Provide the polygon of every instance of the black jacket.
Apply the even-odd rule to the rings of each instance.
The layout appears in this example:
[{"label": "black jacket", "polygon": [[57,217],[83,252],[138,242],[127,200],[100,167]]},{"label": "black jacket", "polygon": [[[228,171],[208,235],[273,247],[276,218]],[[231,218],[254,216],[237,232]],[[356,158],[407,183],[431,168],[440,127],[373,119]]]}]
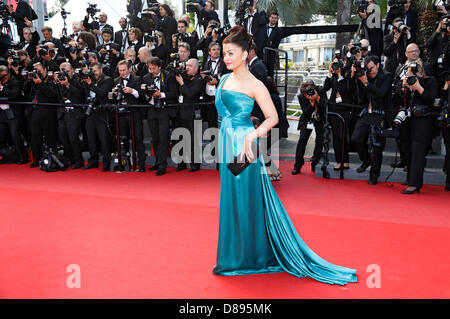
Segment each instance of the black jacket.
[{"label": "black jacket", "polygon": [[[257,54],[261,59],[263,56],[263,50],[266,45],[268,41],[267,31],[267,27],[268,19],[265,11],[254,12],[254,15],[252,23],[251,30],[247,30],[252,32],[253,38],[258,50]],[[244,28],[248,29],[248,17],[244,19]]]},{"label": "black jacket", "polygon": [[[0,97],[4,97],[8,98],[9,101],[19,101],[21,96],[21,87],[18,82],[14,77],[10,77],[10,78],[7,82],[2,84],[4,88],[0,92]],[[21,111],[17,108],[21,106],[14,105],[10,105],[10,108],[16,116]]]},{"label": "black jacket", "polygon": [[397,43],[394,42],[394,33],[385,36],[384,41],[384,54],[386,58],[384,69],[384,71],[394,74],[395,71],[398,66],[406,62],[407,58],[405,54],[407,45],[411,43],[411,39],[408,40],[406,34],[402,34]]},{"label": "black jacket", "polygon": [[[261,59],[257,58],[249,65],[249,71],[259,80],[264,83],[264,84],[267,88],[267,69],[265,65]],[[265,117],[262,111],[257,103],[255,101],[255,104],[251,114],[259,119],[261,122],[264,121]]]},{"label": "black jacket", "polygon": [[38,18],[36,13],[33,9],[29,4],[28,2],[24,1],[19,1],[16,8],[15,12],[10,13],[12,17],[14,17],[17,25],[17,29],[18,33],[21,37],[22,39],[23,32],[23,28],[27,26],[26,25],[24,19],[25,17],[30,21],[34,20]]},{"label": "black jacket", "polygon": [[[25,49],[30,57],[30,58],[34,58],[36,55],[36,47],[39,43],[40,37],[38,32],[36,30],[33,34],[32,32],[32,38],[28,45],[26,49]],[[20,42],[18,47],[19,49],[23,49],[27,44],[27,42],[23,41],[24,42]]]},{"label": "black jacket", "polygon": [[[167,72],[163,70],[161,70],[162,77],[161,82],[160,92],[164,92],[166,96],[164,100],[162,101],[168,104],[176,104],[178,101],[178,86],[173,76],[172,76]],[[142,78],[142,83],[149,85],[153,83],[153,75],[149,73]]]},{"label": "black jacket", "polygon": [[[125,87],[129,87],[134,89],[138,92],[139,96],[140,97],[136,98],[131,94],[124,94],[125,101],[129,104],[140,104],[141,92],[141,78],[133,75],[130,73],[128,82]],[[120,84],[123,78],[119,77],[114,80],[115,85]]]},{"label": "black jacket", "polygon": [[[318,117],[317,122],[321,124],[325,123],[325,115],[327,102],[327,98],[325,94],[321,95],[319,102],[316,106],[312,106],[311,102],[307,98],[302,95],[304,94],[299,94],[298,97],[299,103],[302,110],[302,114],[299,120],[298,127],[299,131],[302,126],[306,126],[312,119],[312,116],[317,107],[317,113]],[[318,91],[320,92],[320,87]]]},{"label": "black jacket", "polygon": [[180,117],[183,119],[190,120],[194,119],[194,111],[196,107],[193,105],[184,105],[184,103],[193,103],[198,102],[201,95],[203,91],[203,80],[198,74],[193,77],[183,77],[184,83],[180,88],[180,92],[183,97],[183,104],[180,105]]},{"label": "black jacket", "polygon": [[[67,87],[57,84],[57,89],[59,92],[59,101],[63,103],[69,99],[71,103],[66,104],[66,106],[70,106],[72,104],[83,104],[86,102],[86,98],[85,91],[79,82],[75,75],[69,81],[69,87]],[[80,119],[83,117],[83,111],[81,107],[75,107],[73,111],[77,118]],[[58,118],[62,118],[64,114],[64,107],[60,107],[57,111]]]},{"label": "black jacket", "polygon": [[90,90],[91,91],[95,92],[95,98],[94,105],[102,105],[107,104],[108,100],[108,94],[112,89],[114,85],[114,79],[103,74],[102,75],[98,82],[94,80],[88,88],[87,93],[88,95]]},{"label": "black jacket", "polygon": [[[267,43],[266,46],[268,47],[277,49],[278,48],[283,36],[282,28],[281,30],[278,26],[274,26],[270,34],[267,39]],[[268,33],[269,28],[270,28],[268,24],[266,27],[266,33]]]},{"label": "black jacket", "polygon": [[[47,78],[43,80],[40,84],[36,84],[32,81],[26,81],[24,85],[24,96],[29,98],[28,101],[34,101],[40,103],[57,103],[59,102],[57,89],[54,83],[47,77]],[[39,106],[39,108],[44,110],[51,111],[56,111],[56,107],[52,106]]]},{"label": "black jacket", "polygon": [[[348,89],[348,80],[342,76],[342,79],[338,79],[337,75],[333,73],[331,77],[326,77],[323,85],[319,94],[324,94],[331,89],[331,92],[329,98],[329,102],[336,103],[337,94],[339,94],[342,100],[342,103],[346,103],[351,104],[353,100],[352,97],[352,93]],[[329,105],[329,110],[335,112],[340,112],[351,111],[351,109],[341,107],[337,107],[334,103]],[[343,70],[341,74],[345,73]]]}]

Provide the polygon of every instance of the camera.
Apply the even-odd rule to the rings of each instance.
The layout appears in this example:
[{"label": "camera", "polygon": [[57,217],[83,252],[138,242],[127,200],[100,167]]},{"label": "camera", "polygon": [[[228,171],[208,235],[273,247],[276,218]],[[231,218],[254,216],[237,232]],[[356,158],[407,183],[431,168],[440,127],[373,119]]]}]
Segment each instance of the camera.
[{"label": "camera", "polygon": [[49,53],[49,49],[48,46],[44,45],[39,45],[39,52],[38,50],[39,56],[45,56]]},{"label": "camera", "polygon": [[146,64],[146,63],[141,62],[136,64],[135,64],[131,66],[130,70],[133,74],[134,73],[138,71],[141,71],[145,69],[147,65]]},{"label": "camera", "polygon": [[143,93],[150,97],[155,93],[156,93],[158,89],[156,85],[153,83],[149,84],[143,84],[141,85],[141,89]]},{"label": "camera", "polygon": [[311,97],[315,95],[316,93],[315,89],[313,87],[310,87],[306,88],[301,88],[300,90],[301,94],[305,94]]},{"label": "camera", "polygon": [[68,14],[72,14],[71,13],[66,11],[64,10],[66,9],[62,8],[60,13],[62,18],[65,19],[66,19]]},{"label": "camera", "polygon": [[177,41],[186,42],[188,37],[190,36],[186,33],[175,33],[174,36],[176,37]]},{"label": "camera", "polygon": [[207,83],[208,82],[212,81],[213,79],[217,79],[215,80],[219,81],[220,74],[213,75],[211,70],[206,70],[208,71],[202,71],[203,74],[206,75],[204,79],[205,79]]},{"label": "camera", "polygon": [[58,73],[58,77],[57,77],[59,81],[65,81],[66,78],[69,79],[69,74],[65,71],[61,71]]},{"label": "camera", "polygon": [[343,62],[340,59],[339,61],[333,62],[331,66],[332,70],[336,71],[338,70],[342,70],[344,66]]},{"label": "camera", "polygon": [[368,5],[369,5],[368,1],[364,0],[355,0],[355,5],[357,8],[357,12],[360,13],[367,11]]},{"label": "camera", "polygon": [[86,10],[89,15],[93,17],[97,13],[101,11],[101,10],[96,8],[97,6],[97,4],[94,4],[88,3],[88,8]]},{"label": "camera", "polygon": [[170,53],[170,58],[174,61],[172,61],[166,66],[166,70],[170,72],[175,75],[182,75],[186,74],[186,62],[180,62],[180,55],[177,53],[172,53],[171,55]]},{"label": "camera", "polygon": [[409,28],[404,24],[402,23],[401,22],[398,26],[398,27],[393,26],[393,30],[395,31],[396,30],[401,33],[406,33]]},{"label": "camera", "polygon": [[356,70],[355,74],[356,76],[357,77],[361,77],[365,75],[367,71],[367,67],[365,65],[364,60],[357,60],[354,62],[354,66]]},{"label": "camera", "polygon": [[408,76],[407,79],[407,84],[411,86],[415,84],[416,83],[418,79],[416,75],[410,75],[412,76]]},{"label": "camera", "polygon": [[0,4],[0,18],[4,20],[4,21],[9,19],[10,17],[10,13],[8,9],[8,5],[2,2]]},{"label": "camera", "polygon": [[394,126],[398,126],[402,124],[409,115],[409,114],[410,113],[405,110],[401,110],[396,116],[393,121]]},{"label": "camera", "polygon": [[245,17],[246,9],[253,6],[254,4],[254,0],[236,0],[235,3],[235,9],[236,7],[235,14],[235,21],[236,25],[243,25]]},{"label": "camera", "polygon": [[153,32],[151,33],[144,33],[143,37],[144,41],[144,43],[151,42],[158,43],[158,37],[156,37],[153,33]]}]

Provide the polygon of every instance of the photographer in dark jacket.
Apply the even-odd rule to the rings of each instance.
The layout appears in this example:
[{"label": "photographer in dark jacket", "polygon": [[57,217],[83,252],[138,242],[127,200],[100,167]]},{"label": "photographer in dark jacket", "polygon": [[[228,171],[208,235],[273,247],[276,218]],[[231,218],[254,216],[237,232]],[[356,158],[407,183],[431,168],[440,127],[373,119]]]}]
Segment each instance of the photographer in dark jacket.
[{"label": "photographer in dark jacket", "polygon": [[347,79],[343,78],[349,65],[344,65],[343,61],[335,57],[329,66],[329,72],[324,82],[322,92],[328,92],[331,88],[331,93],[329,99],[329,111],[337,113],[345,120],[345,135],[343,136],[344,127],[341,121],[337,116],[329,115],[328,118],[332,131],[333,137],[333,147],[337,165],[333,168],[338,171],[342,165],[347,169],[349,168],[349,128],[353,110],[339,106],[339,103],[352,103],[352,95],[348,89]]},{"label": "photographer in dark jacket", "polygon": [[406,62],[406,58],[405,54],[408,44],[412,43],[412,38],[409,30],[407,26],[403,24],[403,19],[399,18],[396,18],[393,23],[393,27],[391,31],[384,39],[384,54],[386,58],[384,69],[385,72],[388,72],[394,75],[396,68],[400,65]]},{"label": "photographer in dark jacket", "polygon": [[38,19],[38,17],[36,13],[27,1],[22,0],[18,0],[17,2],[17,6],[15,11],[14,12],[11,5],[7,7],[10,12],[12,17],[16,19],[15,20],[17,27],[17,31],[20,37],[20,41],[25,41],[24,37],[23,36],[23,30],[26,26],[27,25],[27,21],[31,21],[37,19]]},{"label": "photographer in dark jacket", "polygon": [[315,144],[311,166],[312,171],[315,171],[315,167],[319,162],[322,154],[324,130],[325,114],[327,100],[326,95],[319,95],[320,89],[317,88],[312,80],[310,80],[301,84],[300,91],[298,97],[302,112],[297,129],[300,130],[300,136],[297,144],[295,162],[294,168],[291,173],[294,175],[299,174],[304,163],[304,155],[307,143],[313,129],[315,130]]},{"label": "photographer in dark jacket", "polygon": [[[124,98],[119,103],[124,107],[125,111],[130,111],[133,115],[133,119],[136,149],[138,157],[139,172],[145,172],[145,159],[146,161],[145,149],[143,141],[143,120],[145,113],[145,109],[138,107],[126,107],[126,104],[135,105],[140,104],[141,86],[141,78],[137,76],[133,76],[130,71],[130,65],[126,60],[122,60],[118,64],[119,77],[115,79],[116,90],[113,91],[117,95],[121,89]],[[129,114],[122,114],[119,119],[120,139],[125,143],[123,143],[128,151],[129,144],[128,142],[130,138],[130,118]]]},{"label": "photographer in dark jacket", "polygon": [[156,159],[154,164],[151,170],[157,170],[156,175],[159,176],[166,174],[167,160],[169,153],[168,147],[169,143],[169,124],[171,113],[176,110],[166,108],[166,104],[172,104],[177,102],[177,96],[178,92],[176,83],[170,73],[161,69],[161,60],[157,57],[151,57],[148,61],[148,66],[150,73],[143,77],[143,83],[150,87],[152,90],[144,90],[144,95],[150,107],[148,113],[148,121],[151,132],[152,144]]},{"label": "photographer in dark jacket", "polygon": [[[200,169],[201,161],[202,143],[201,134],[198,137],[198,132],[194,132],[195,112],[197,108],[194,104],[198,102],[203,90],[203,81],[198,73],[199,67],[198,59],[189,59],[186,64],[186,75],[176,75],[175,78],[178,83],[180,95],[179,99],[180,107],[179,115],[180,119],[180,127],[188,129],[190,134],[190,141],[183,141],[184,144],[190,144],[190,154],[185,154],[181,155],[181,162],[178,164],[177,171],[185,170],[186,166],[186,162],[190,162],[190,172],[194,172]],[[198,122],[201,131],[201,119]]]},{"label": "photographer in dark jacket", "polygon": [[57,84],[57,88],[59,92],[59,97],[61,102],[65,103],[66,107],[61,107],[57,109],[59,137],[64,147],[64,156],[67,162],[72,164],[72,169],[78,169],[84,166],[82,155],[82,143],[79,137],[83,118],[83,110],[79,107],[72,107],[71,104],[84,104],[86,101],[84,91],[78,80],[74,75],[74,70],[71,64],[67,62],[60,64],[60,72],[54,72],[54,80]]},{"label": "photographer in dark jacket", "polygon": [[[44,135],[45,137],[45,143],[49,148],[50,152],[56,155],[56,149],[58,137],[56,107],[48,106],[33,105],[31,109],[30,119],[30,123],[32,142],[32,152],[34,160],[30,167],[38,167],[42,154],[42,149],[44,142]],[[34,64],[34,69],[37,73],[36,76],[28,78],[24,85],[24,96],[32,98],[29,100],[38,103],[58,103],[58,94],[55,85],[48,76],[48,71],[46,66],[40,63]]]},{"label": "photographer in dark jacket", "polygon": [[431,113],[433,110],[433,103],[435,99],[439,94],[437,80],[433,77],[427,77],[424,69],[422,63],[413,63],[409,65],[407,74],[401,79],[404,90],[397,93],[401,95],[400,99],[405,101],[398,115],[394,120],[394,125],[401,125],[403,132],[400,144],[403,148],[404,159],[408,168],[407,172],[408,188],[402,191],[403,194],[412,194],[419,191],[423,185],[423,175],[426,161],[425,157],[427,154],[432,141],[433,133],[433,118]]},{"label": "photographer in dark jacket", "polygon": [[[20,164],[24,164],[28,162],[28,156],[24,147],[24,142],[22,138],[19,119],[16,113],[21,110],[16,110],[17,106],[4,104],[0,104],[0,127],[6,126],[7,127],[11,138],[13,142],[16,153],[19,159],[17,163]],[[21,87],[19,86],[17,81],[11,76],[8,67],[1,65],[0,68],[0,97],[5,98],[9,101],[18,101],[19,99]]]},{"label": "photographer in dark jacket", "polygon": [[428,40],[426,44],[426,49],[427,47],[429,57],[429,61],[433,66],[434,71],[437,78],[439,78],[442,69],[438,66],[445,63],[444,58],[446,53],[447,59],[450,54],[450,48],[449,44],[450,38],[450,29],[446,25],[449,18],[445,18],[440,21],[436,30]]},{"label": "photographer in dark jacket", "polygon": [[[374,136],[374,130],[388,127],[388,123],[386,123],[387,109],[391,109],[392,102],[391,97],[392,77],[389,73],[381,71],[378,57],[370,56],[364,60],[366,70],[356,69],[353,64],[349,84],[350,92],[356,92],[356,85],[354,79],[357,76],[361,105],[366,107],[361,113],[355,125],[351,140],[357,151],[362,163],[356,172],[361,173],[371,166],[368,184],[373,185],[377,184],[382,162],[382,154],[385,144],[385,137],[378,136]],[[367,142],[370,135],[372,146],[372,157],[369,153]]]},{"label": "photographer in dark jacket", "polygon": [[[110,77],[104,75],[100,64],[96,63],[89,65],[95,78],[85,77],[84,81],[87,91],[87,95],[92,105],[92,109],[86,111],[86,127],[87,139],[89,148],[90,158],[87,165],[83,169],[98,168],[98,154],[101,150],[103,165],[103,171],[109,171],[110,167],[111,143],[111,139],[112,137],[108,127],[111,116],[111,112],[107,109],[98,108],[98,105],[103,105],[107,104],[108,93],[111,91],[114,85],[114,80]],[[97,141],[101,143],[99,145]]]}]

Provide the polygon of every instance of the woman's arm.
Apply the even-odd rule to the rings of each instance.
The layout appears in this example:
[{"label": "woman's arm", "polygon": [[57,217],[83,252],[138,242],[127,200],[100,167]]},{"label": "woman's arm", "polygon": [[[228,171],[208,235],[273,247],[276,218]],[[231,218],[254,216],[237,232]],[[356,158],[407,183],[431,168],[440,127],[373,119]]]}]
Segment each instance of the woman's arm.
[{"label": "woman's arm", "polygon": [[269,131],[279,122],[278,115],[275,106],[269,93],[267,89],[263,83],[259,81],[256,81],[253,91],[254,97],[265,117],[265,119],[257,129],[247,135],[245,138],[243,150],[241,153],[240,160],[243,161],[245,155],[249,161],[253,161],[254,157],[251,147],[253,140],[254,140],[262,136],[266,136]]}]

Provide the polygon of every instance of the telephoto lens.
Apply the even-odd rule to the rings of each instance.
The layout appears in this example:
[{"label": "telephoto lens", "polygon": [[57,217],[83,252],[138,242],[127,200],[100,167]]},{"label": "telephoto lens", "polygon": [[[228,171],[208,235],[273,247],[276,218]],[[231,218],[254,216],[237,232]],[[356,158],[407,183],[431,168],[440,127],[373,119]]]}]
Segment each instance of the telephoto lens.
[{"label": "telephoto lens", "polygon": [[394,126],[398,126],[402,124],[403,123],[407,116],[406,112],[403,110],[402,109],[396,116],[393,122]]}]

